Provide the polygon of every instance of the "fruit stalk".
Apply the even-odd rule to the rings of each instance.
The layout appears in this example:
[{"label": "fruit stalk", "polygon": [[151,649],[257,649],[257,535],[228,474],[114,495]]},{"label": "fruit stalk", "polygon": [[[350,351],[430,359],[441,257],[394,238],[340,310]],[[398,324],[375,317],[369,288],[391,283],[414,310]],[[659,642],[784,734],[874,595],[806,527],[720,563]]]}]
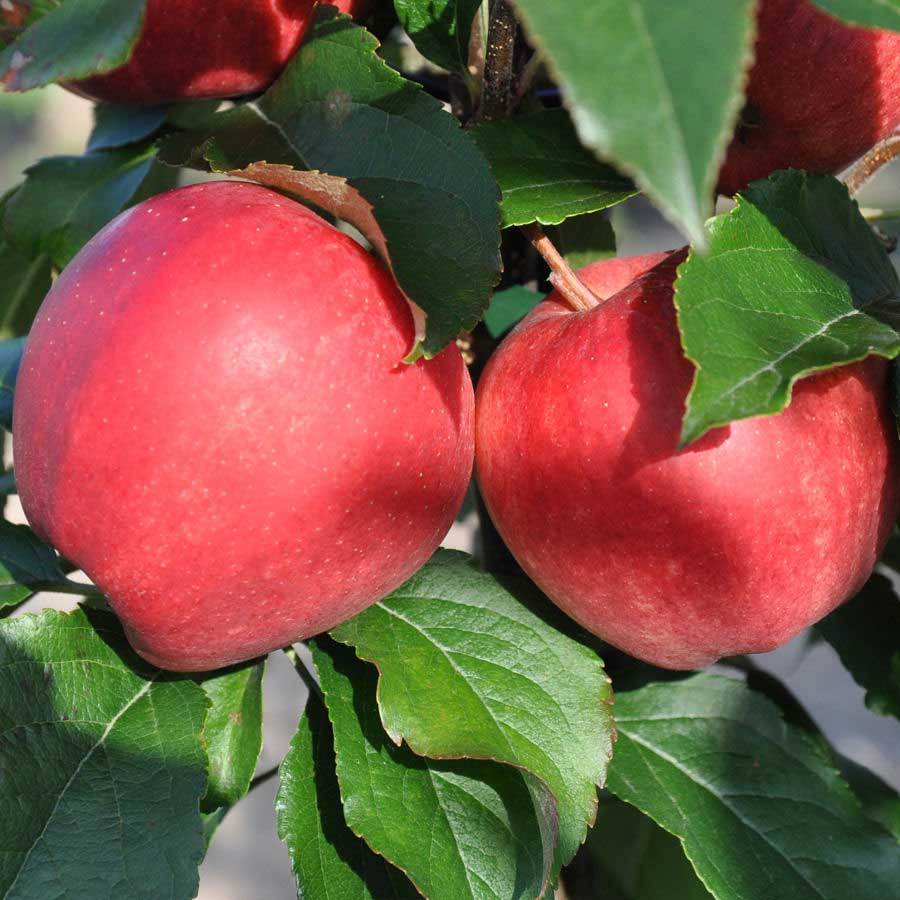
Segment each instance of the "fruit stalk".
[{"label": "fruit stalk", "polygon": [[538,224],[533,223],[521,227],[523,231],[551,269],[549,281],[562,296],[573,311],[587,311],[597,306],[603,301],[585,285],[557,249],[550,239]]},{"label": "fruit stalk", "polygon": [[882,168],[900,155],[900,132],[899,130],[878,143],[853,166],[846,179],[846,185],[851,196],[855,196],[867,181],[871,178]]}]

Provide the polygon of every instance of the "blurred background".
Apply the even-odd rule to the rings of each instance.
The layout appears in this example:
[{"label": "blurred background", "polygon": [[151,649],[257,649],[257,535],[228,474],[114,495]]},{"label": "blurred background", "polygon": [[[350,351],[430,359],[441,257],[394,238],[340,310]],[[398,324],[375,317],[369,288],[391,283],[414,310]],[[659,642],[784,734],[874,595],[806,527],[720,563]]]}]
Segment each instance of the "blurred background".
[{"label": "blurred background", "polygon": [[[776,652],[755,657],[759,665],[782,678],[799,698],[839,752],[873,770],[900,791],[900,721],[870,713],[863,704],[863,692],[852,682],[828,644],[812,642],[809,635],[803,635]],[[289,900],[296,895],[287,852],[276,836],[273,803],[277,782],[274,778],[258,788],[229,813],[217,834],[201,871],[200,900]],[[24,169],[44,156],[83,152],[92,124],[92,104],[54,86],[22,95],[0,94],[0,194],[17,184]],[[305,690],[289,662],[280,652],[269,659],[265,689],[266,734],[258,771],[263,772],[276,765],[284,755],[305,702]],[[681,247],[686,239],[640,197],[611,211],[621,256]],[[900,207],[900,164],[881,171],[860,194],[860,205],[876,209]],[[471,552],[477,540],[477,519],[471,511],[453,526],[443,545]],[[22,613],[41,605],[72,606],[72,598],[40,596],[23,606]],[[22,522],[21,510],[16,507],[11,518]],[[894,252],[895,265],[900,269],[900,254]]]}]

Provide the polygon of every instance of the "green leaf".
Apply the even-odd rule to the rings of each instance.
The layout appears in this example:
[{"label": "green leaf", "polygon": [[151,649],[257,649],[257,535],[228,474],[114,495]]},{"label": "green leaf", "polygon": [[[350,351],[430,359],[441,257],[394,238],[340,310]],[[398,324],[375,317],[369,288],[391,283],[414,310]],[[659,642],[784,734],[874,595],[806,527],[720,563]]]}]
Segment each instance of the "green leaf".
[{"label": "green leaf", "polygon": [[105,103],[97,103],[94,108],[94,127],[90,135],[87,146],[89,152],[118,148],[145,140],[154,134],[166,121],[170,108],[166,106],[136,106]]},{"label": "green leaf", "polygon": [[787,723],[803,731],[829,758],[833,758],[840,773],[850,786],[862,804],[864,814],[900,839],[900,800],[895,791],[883,782],[873,773],[851,760],[836,753],[800,701],[779,678],[754,663],[752,657],[739,657],[726,661],[726,665],[731,665],[745,672],[747,687],[762,694],[774,703]]},{"label": "green leaf", "polygon": [[548,229],[547,232],[572,269],[579,269],[591,263],[616,255],[616,237],[610,221],[603,212],[569,218],[554,228]]},{"label": "green leaf", "polygon": [[0,519],[0,608],[19,604],[40,589],[50,589],[55,585],[66,586],[67,580],[61,568],[59,559],[53,549],[43,542],[26,525],[16,525]]},{"label": "green leaf", "polygon": [[780,412],[789,402],[791,387],[798,378],[816,371],[862,359],[872,353],[891,358],[900,352],[900,335],[890,326],[872,316],[897,323],[900,310],[900,282],[881,244],[848,195],[846,187],[830,177],[785,170],[752,185],[738,198],[737,207],[709,223],[710,251],[704,256],[693,252],[679,270],[675,296],[685,354],[698,366],[683,422],[682,445],[693,442],[711,428],[742,418]]},{"label": "green leaf", "polygon": [[262,687],[265,664],[264,659],[228,669],[204,678],[200,682],[210,702],[210,707],[204,726],[202,737],[209,761],[208,789],[200,808],[206,813],[235,804],[246,794],[255,771],[262,745]]},{"label": "green leaf", "polygon": [[288,848],[301,900],[333,897],[342,900],[418,900],[419,894],[403,875],[370,850],[365,843],[351,832],[344,819],[336,774],[333,737],[324,706],[316,695],[310,694],[307,707],[280,768],[280,783],[276,799],[278,835]]},{"label": "green leaf", "polygon": [[336,640],[353,645],[359,657],[375,664],[381,673],[378,692],[380,714],[385,729],[395,744],[404,739],[415,753],[434,758],[480,758],[509,763],[532,773],[550,789],[558,806],[560,837],[556,863],[565,863],[574,855],[596,813],[596,786],[602,784],[612,749],[613,727],[609,681],[595,652],[560,631],[568,625],[525,581],[508,580],[481,573],[467,555],[441,550],[425,567],[391,595],[331,632]]},{"label": "green leaf", "polygon": [[[0,340],[27,335],[37,310],[51,285],[52,266],[48,254],[40,253],[34,256],[21,252],[0,229]],[[0,225],[2,225],[10,199],[16,195],[14,190],[0,200]]]},{"label": "green leaf", "polygon": [[114,616],[80,609],[67,615],[52,611],[0,621],[0,809],[0,893],[9,900],[126,898],[137,900],[189,900],[198,890],[197,867],[205,850],[197,806],[205,788],[205,756],[199,739],[207,706],[203,690],[189,679],[173,678],[149,667],[130,651]]},{"label": "green leaf", "polygon": [[377,670],[354,657],[353,651],[324,637],[312,644],[313,658],[318,670],[334,734],[338,778],[347,825],[376,851],[403,870],[428,900],[523,900],[542,896],[547,885],[557,836],[554,804],[542,784],[521,771],[495,763],[470,760],[443,762],[418,757],[405,747],[392,745],[380,724],[376,698]]},{"label": "green leaf", "polygon": [[49,255],[57,267],[62,269],[93,235],[131,202],[151,168],[155,151],[151,147],[130,148],[100,152],[79,156],[63,156],[44,159],[27,170],[27,179],[9,201],[3,223],[7,239],[23,253],[33,258],[45,253]]},{"label": "green leaf", "polygon": [[51,286],[52,280],[52,267],[49,255],[42,254],[30,259],[11,246],[0,237],[0,306],[0,341],[27,334],[39,307]]},{"label": "green leaf", "polygon": [[557,224],[569,217],[602,210],[624,201],[638,192],[632,184],[607,165],[600,163],[592,153],[583,147],[565,110],[553,109],[509,119],[480,124],[470,132],[488,161],[502,193],[501,213],[504,227],[532,223]]},{"label": "green leaf", "polygon": [[62,0],[34,22],[0,53],[0,82],[7,90],[24,91],[59,80],[77,79],[115,69],[126,62],[139,35],[147,0]]},{"label": "green leaf", "polygon": [[544,295],[519,285],[515,285],[494,294],[484,318],[484,324],[491,337],[498,339],[511,328],[539,303],[544,299]]},{"label": "green leaf", "polygon": [[839,770],[862,804],[865,815],[888,831],[900,842],[900,797],[895,790],[868,769],[849,759],[838,754],[834,754]]},{"label": "green leaf", "polygon": [[679,0],[569,0],[563,15],[559,5],[541,0],[518,0],[516,5],[530,33],[531,42],[547,54],[549,66],[556,73],[582,142],[625,171],[702,248],[706,240],[702,225],[713,209],[714,187],[721,162],[743,102],[743,80],[752,55],[754,3],[750,0]]},{"label": "green leaf", "polygon": [[680,680],[617,693],[616,717],[619,736],[608,788],[679,838],[701,880],[718,900],[847,900],[884,900],[896,898],[900,877],[900,846],[864,816],[857,801],[818,743],[783,721],[773,704],[737,681],[702,674]]},{"label": "green leaf", "polygon": [[385,65],[376,53],[377,41],[367,32],[323,5],[301,48],[280,78],[254,106],[241,106],[210,117],[210,127],[174,136],[163,144],[162,159],[173,164],[190,164],[239,175],[308,200],[356,226],[389,264],[401,289],[427,316],[427,337],[410,355],[438,353],[461,331],[470,329],[481,317],[500,274],[498,192],[487,165],[474,143],[437,101]]},{"label": "green leaf", "polygon": [[710,900],[711,896],[697,876],[685,855],[680,842],[635,808],[612,797],[601,800],[597,823],[589,836],[586,848],[595,868],[595,893],[606,900]]},{"label": "green leaf", "polygon": [[812,0],[815,4],[825,11],[852,24],[900,31],[900,0]]},{"label": "green leaf", "polygon": [[843,664],[857,683],[866,690],[866,705],[875,712],[900,718],[900,601],[889,579],[876,573],[852,600],[839,607],[817,624],[816,629],[836,650]]},{"label": "green leaf", "polygon": [[39,306],[51,286],[52,276],[52,265],[49,256],[43,253],[33,256],[19,250],[7,237],[1,228],[10,200],[17,194],[14,189],[0,199],[0,341],[27,334]]},{"label": "green leaf", "polygon": [[469,77],[468,66],[469,44],[474,18],[480,7],[482,0],[393,0],[399,21],[422,55],[444,69]]},{"label": "green leaf", "polygon": [[200,816],[201,820],[204,840],[204,846],[207,852],[219,827],[222,823],[231,807],[219,807],[208,813],[201,812]]},{"label": "green leaf", "polygon": [[26,340],[24,337],[11,340],[0,341],[0,424],[8,431],[12,431],[13,406],[15,386],[20,365],[25,346]]}]

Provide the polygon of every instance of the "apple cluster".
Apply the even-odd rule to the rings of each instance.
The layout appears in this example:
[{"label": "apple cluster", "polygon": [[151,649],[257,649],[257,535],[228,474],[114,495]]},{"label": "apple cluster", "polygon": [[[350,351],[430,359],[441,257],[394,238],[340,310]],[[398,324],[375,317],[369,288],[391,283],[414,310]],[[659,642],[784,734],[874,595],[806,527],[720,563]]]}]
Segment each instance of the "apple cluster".
[{"label": "apple cluster", "polygon": [[[15,405],[16,473],[23,505],[34,529],[92,577],[122,620],[133,646],[152,663],[175,671],[212,669],[254,657],[342,622],[396,588],[436,550],[459,508],[474,468],[492,519],[523,569],[557,605],[591,632],[640,659],[671,668],[695,668],[726,655],[772,649],[833,609],[859,588],[873,567],[900,508],[897,435],[888,404],[888,364],[873,358],[801,381],[785,413],[729,424],[679,451],[681,418],[694,373],[680,346],[672,286],[684,252],[599,262],[579,273],[599,300],[589,311],[574,311],[554,292],[508,336],[485,368],[476,397],[457,347],[408,365],[402,361],[415,340],[412,312],[384,264],[304,206],[257,185],[217,182],[178,189],[145,201],[119,216],[89,242],[55,282],[35,321],[21,368]],[[900,124],[900,35],[841,24],[805,0],[763,0],[745,110],[721,171],[718,188],[728,194],[775,169],[791,166],[835,173]],[[145,104],[202,97],[232,97],[265,89],[297,49],[316,0],[149,0],[144,31],[127,65],[70,86],[93,99]],[[342,0],[341,9],[359,14],[361,3]]]}]

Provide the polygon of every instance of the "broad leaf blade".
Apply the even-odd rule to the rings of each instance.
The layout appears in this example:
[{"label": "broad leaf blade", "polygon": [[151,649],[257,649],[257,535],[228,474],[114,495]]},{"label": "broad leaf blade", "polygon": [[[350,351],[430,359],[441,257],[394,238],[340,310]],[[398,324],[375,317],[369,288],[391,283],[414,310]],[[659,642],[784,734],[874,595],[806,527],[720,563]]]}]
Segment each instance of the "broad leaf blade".
[{"label": "broad leaf blade", "polygon": [[502,193],[501,209],[504,227],[539,222],[546,225],[558,224],[569,217],[599,211],[624,201],[637,193],[633,185],[608,166],[601,163],[581,145],[567,113],[559,108],[480,125],[470,132],[487,159]]},{"label": "broad leaf blade", "polygon": [[163,146],[163,158],[170,163],[207,166],[214,171],[239,175],[293,193],[355,224],[389,265],[406,296],[427,315],[427,332],[420,350],[432,356],[481,317],[500,272],[498,192],[487,165],[474,143],[437,101],[385,65],[376,53],[377,43],[370,34],[323,5],[303,45],[280,78],[254,106],[243,106],[212,117],[202,130],[175,136]]},{"label": "broad leaf blade", "polygon": [[688,444],[710,429],[738,419],[779,412],[788,404],[792,384],[805,374],[862,359],[871,353],[893,358],[900,350],[900,336],[886,321],[896,322],[900,308],[900,283],[887,255],[842,184],[829,177],[786,171],[752,184],[739,198],[736,208],[709,223],[710,251],[705,257],[693,252],[680,269],[675,287],[680,329],[686,354],[698,366],[682,429],[682,444]]},{"label": "broad leaf blade", "polygon": [[219,807],[225,807],[235,804],[246,794],[255,771],[262,745],[262,688],[265,663],[263,659],[232,668],[202,679],[200,682],[211,704],[204,726],[202,738],[209,762],[209,773],[207,791],[201,808],[208,813]]},{"label": "broad leaf blade", "polygon": [[563,13],[558,5],[541,0],[518,0],[517,5],[535,45],[545,51],[561,85],[582,142],[629,174],[700,246],[705,245],[704,221],[711,212],[716,175],[743,101],[742,84],[752,53],[754,4],[749,0],[680,0],[570,0]]},{"label": "broad leaf blade", "polygon": [[555,809],[543,786],[519,770],[495,763],[470,760],[447,762],[425,759],[391,743],[380,725],[376,698],[377,670],[356,658],[350,649],[323,637],[313,645],[313,656],[321,681],[334,734],[338,775],[346,820],[353,831],[363,837],[372,848],[403,870],[428,900],[522,900],[541,896],[548,883],[556,840]]},{"label": "broad leaf blade", "polygon": [[654,684],[617,694],[616,713],[619,736],[608,788],[680,838],[700,878],[717,900],[745,900],[749,897],[771,900],[881,900],[896,896],[900,879],[900,845],[864,816],[855,797],[833,768],[820,745],[784,722],[773,705],[738,682],[714,676],[698,675],[666,684]]},{"label": "broad leaf blade", "polygon": [[856,25],[900,31],[900,0],[812,0],[817,6],[834,16]]},{"label": "broad leaf blade", "polygon": [[482,0],[393,0],[400,24],[412,39],[420,53],[432,62],[449,71],[468,77],[468,52],[474,18],[480,7]]},{"label": "broad leaf blade", "polygon": [[187,900],[197,894],[197,867],[205,851],[197,807],[205,788],[205,757],[199,740],[207,703],[201,688],[188,679],[172,679],[144,664],[129,650],[114,617],[82,610],[67,614],[50,611],[0,622],[0,801],[5,812],[0,821],[0,890],[8,900],[45,900],[49,897],[126,897],[144,900]]},{"label": "broad leaf blade", "polygon": [[134,143],[143,141],[153,135],[165,122],[170,108],[163,106],[137,106],[101,103],[94,107],[94,127],[90,135],[87,146],[89,152],[119,148]]},{"label": "broad leaf blade", "polygon": [[31,259],[0,239],[0,303],[0,341],[27,334],[39,307],[50,288],[52,279],[52,269],[50,257],[43,253]]},{"label": "broad leaf blade", "polygon": [[547,232],[572,269],[578,269],[600,260],[616,256],[616,237],[608,217],[602,212],[570,218]]},{"label": "broad leaf blade", "polygon": [[2,225],[8,205],[17,192],[13,190],[0,200],[0,339],[4,340],[25,335],[29,330],[35,314],[51,285],[52,266],[49,255],[42,253],[34,254],[24,253],[2,232]]},{"label": "broad leaf blade", "polygon": [[601,802],[597,823],[589,836],[585,849],[595,866],[595,891],[604,900],[710,900],[711,896],[697,876],[685,855],[680,842],[631,805],[610,797]]},{"label": "broad leaf blade", "polygon": [[[49,256],[43,253],[33,256],[22,252],[0,231],[0,339],[4,340],[25,335],[29,330],[37,309],[51,286],[52,266]],[[0,227],[5,216],[7,205],[16,192],[12,191],[0,200]]]},{"label": "broad leaf blade", "polygon": [[866,705],[875,712],[900,718],[900,601],[890,580],[876,573],[853,599],[838,608],[816,625],[816,629],[836,650],[842,662],[857,683],[866,690]]},{"label": "broad leaf blade", "polygon": [[10,340],[0,341],[0,425],[8,431],[12,431],[13,405],[16,381],[26,341],[24,337]]},{"label": "broad leaf blade", "polygon": [[2,223],[7,240],[21,252],[33,259],[47,253],[57,267],[62,268],[98,230],[131,203],[152,166],[154,154],[153,147],[136,146],[117,150],[101,151],[84,155],[46,158],[27,170],[27,179],[9,200]]},{"label": "broad leaf blade", "polygon": [[493,338],[498,339],[511,328],[533,308],[544,299],[544,295],[519,285],[516,285],[496,293],[493,297],[484,318],[485,327]]},{"label": "broad leaf blade", "polygon": [[310,694],[306,709],[280,768],[280,783],[276,801],[276,811],[279,837],[288,847],[300,898],[334,897],[343,900],[417,900],[419,895],[402,873],[392,867],[370,850],[348,827],[344,819],[339,788],[335,772],[335,757],[332,731],[322,700]]},{"label": "broad leaf blade", "polygon": [[837,764],[841,773],[863,805],[863,811],[868,818],[879,824],[894,836],[900,844],[900,797],[896,791],[870,770],[845,757],[835,754]]},{"label": "broad leaf blade", "polygon": [[597,654],[557,629],[553,610],[532,611],[538,601],[523,581],[503,581],[480,572],[466,555],[441,550],[422,570],[388,597],[330,633],[339,641],[353,645],[359,657],[374,663],[381,673],[378,691],[380,715],[386,731],[396,743],[405,740],[416,754],[432,757],[491,759],[521,767],[543,781],[556,799],[560,819],[557,864],[569,861],[581,843],[596,812],[596,789],[603,781],[612,749],[613,729],[609,683]]},{"label": "broad leaf blade", "polygon": [[54,583],[65,584],[66,578],[61,569],[59,559],[53,549],[39,540],[29,527],[0,520],[0,608],[19,604],[40,589],[52,589]]},{"label": "broad leaf blade", "polygon": [[76,79],[112,70],[126,62],[139,35],[147,0],[62,0],[20,34],[17,39],[0,53],[0,82],[7,90],[22,91],[48,84],[53,81]]}]

